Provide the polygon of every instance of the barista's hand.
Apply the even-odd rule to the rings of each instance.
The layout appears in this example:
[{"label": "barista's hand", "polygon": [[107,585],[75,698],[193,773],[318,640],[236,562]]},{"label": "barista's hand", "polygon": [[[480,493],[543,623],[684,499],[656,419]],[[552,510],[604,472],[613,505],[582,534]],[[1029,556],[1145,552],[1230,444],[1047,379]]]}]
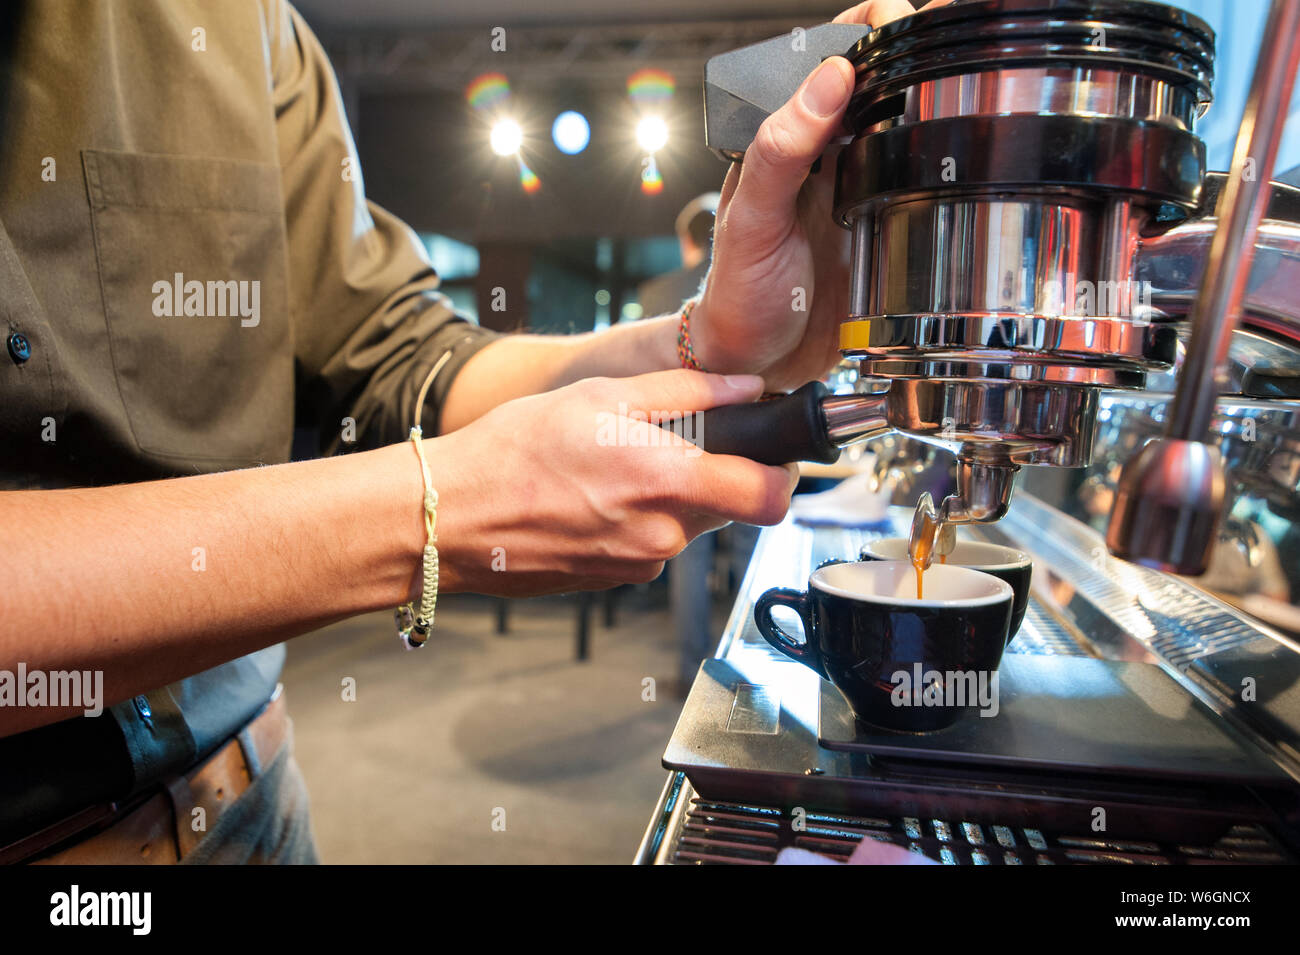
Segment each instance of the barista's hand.
[{"label": "barista's hand", "polygon": [[[697,358],[709,371],[763,374],[769,390],[788,390],[827,373],[838,360],[838,327],[847,315],[849,280],[849,233],[831,221],[836,155],[827,154],[817,175],[809,175],[810,169],[841,129],[841,121],[853,87],[855,73],[846,58],[834,56],[820,65],[786,104],[763,123],[742,164],[734,164],[726,177],[715,222],[713,262],[702,301],[692,317],[692,336]],[[837,16],[834,22],[879,25],[915,13],[908,0],[869,0]],[[949,2],[937,0],[926,7]]]},{"label": "barista's hand", "polygon": [[557,390],[504,403],[467,426],[429,442],[429,460],[439,497],[437,533],[443,589],[515,596],[606,587],[620,583],[650,581],[693,537],[733,520],[764,525],[781,521],[798,477],[794,466],[769,467],[738,457],[708,454],[648,421],[755,399],[762,390],[761,378],[745,375],[726,377],[676,369],[622,379],[588,379]]}]

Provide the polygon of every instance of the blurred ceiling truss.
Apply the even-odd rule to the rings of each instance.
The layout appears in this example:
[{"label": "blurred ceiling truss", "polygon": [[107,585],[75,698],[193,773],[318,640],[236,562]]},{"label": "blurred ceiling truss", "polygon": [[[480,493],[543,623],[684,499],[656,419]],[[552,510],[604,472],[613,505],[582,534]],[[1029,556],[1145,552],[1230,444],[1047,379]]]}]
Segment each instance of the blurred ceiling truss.
[{"label": "blurred ceiling truss", "polygon": [[702,81],[703,64],[712,55],[815,24],[786,19],[705,22],[599,25],[571,27],[506,27],[504,52],[493,51],[491,28],[370,33],[325,33],[320,36],[343,86],[353,91],[461,91],[475,77],[487,71],[502,71],[516,88],[538,89],[579,81],[591,85],[621,85],[632,70],[650,66],[673,73],[682,87]]}]

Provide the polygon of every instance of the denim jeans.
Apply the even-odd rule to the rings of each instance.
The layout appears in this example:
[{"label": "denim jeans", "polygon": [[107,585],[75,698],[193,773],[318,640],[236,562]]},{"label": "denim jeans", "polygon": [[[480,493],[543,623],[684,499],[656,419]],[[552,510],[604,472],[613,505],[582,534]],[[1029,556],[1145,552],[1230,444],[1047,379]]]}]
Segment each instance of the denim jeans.
[{"label": "denim jeans", "polygon": [[[256,768],[251,786],[225,811],[195,848],[182,860],[182,864],[319,864],[319,859],[314,842],[309,815],[309,799],[304,780],[292,753],[293,739],[291,726],[285,742],[267,766]],[[249,740],[244,740],[240,734],[246,755],[254,752]]]}]

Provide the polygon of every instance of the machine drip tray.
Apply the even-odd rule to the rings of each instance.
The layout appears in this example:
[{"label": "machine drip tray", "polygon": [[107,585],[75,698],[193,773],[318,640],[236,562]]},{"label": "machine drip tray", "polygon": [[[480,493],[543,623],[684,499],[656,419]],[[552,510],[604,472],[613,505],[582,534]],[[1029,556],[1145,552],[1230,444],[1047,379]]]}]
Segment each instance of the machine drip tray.
[{"label": "machine drip tray", "polygon": [[1235,734],[1218,716],[1190,695],[1158,665],[1077,657],[1006,654],[999,672],[996,715],[982,716],[977,709],[962,716],[953,726],[927,733],[892,733],[857,721],[837,689],[823,679],[820,686],[818,742],[826,749],[860,753],[891,762],[898,760],[953,764],[975,764],[982,768],[1124,777],[1209,780],[1252,785],[1286,785],[1290,778],[1251,743]]}]

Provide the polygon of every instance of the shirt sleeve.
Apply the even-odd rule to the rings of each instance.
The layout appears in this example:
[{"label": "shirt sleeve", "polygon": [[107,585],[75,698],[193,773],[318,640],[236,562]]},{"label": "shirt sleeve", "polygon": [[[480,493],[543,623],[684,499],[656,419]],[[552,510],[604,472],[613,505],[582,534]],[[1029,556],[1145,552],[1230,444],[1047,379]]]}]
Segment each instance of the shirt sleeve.
[{"label": "shirt sleeve", "polygon": [[[437,434],[441,408],[453,379],[472,355],[498,336],[457,314],[446,296],[437,291],[439,281],[416,234],[396,216],[366,200],[358,158],[344,112],[337,81],[322,46],[295,9],[280,0],[268,0],[269,57],[287,233],[290,314],[294,337],[298,421],[320,427],[322,452],[371,448],[405,439],[414,420],[416,395],[431,369],[447,351],[452,353],[430,389],[422,421],[426,434]],[[355,444],[344,443],[346,417],[355,421]]]}]

